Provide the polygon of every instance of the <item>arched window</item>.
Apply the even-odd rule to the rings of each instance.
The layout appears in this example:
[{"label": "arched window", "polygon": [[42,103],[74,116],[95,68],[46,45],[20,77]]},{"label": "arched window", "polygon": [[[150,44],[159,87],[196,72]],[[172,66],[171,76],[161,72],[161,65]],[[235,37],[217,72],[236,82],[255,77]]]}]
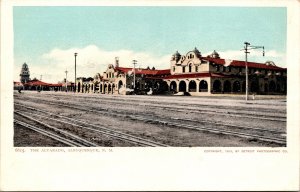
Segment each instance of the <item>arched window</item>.
[{"label": "arched window", "polygon": [[191,92],[196,92],[196,82],[193,80],[189,82],[189,87],[188,91]]},{"label": "arched window", "polygon": [[185,73],[185,66],[183,66],[182,69],[182,73]]},{"label": "arched window", "polygon": [[189,64],[189,72],[192,72],[192,64]]},{"label": "arched window", "polygon": [[203,80],[201,80],[199,86],[199,92],[207,92],[208,90],[208,86],[207,81]]}]

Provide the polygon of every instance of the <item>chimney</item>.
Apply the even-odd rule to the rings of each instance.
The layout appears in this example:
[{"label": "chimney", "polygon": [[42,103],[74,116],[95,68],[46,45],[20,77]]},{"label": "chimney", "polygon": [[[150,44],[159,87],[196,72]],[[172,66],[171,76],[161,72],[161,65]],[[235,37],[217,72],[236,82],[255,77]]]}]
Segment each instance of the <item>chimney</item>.
[{"label": "chimney", "polygon": [[119,57],[115,57],[115,67],[119,67]]}]

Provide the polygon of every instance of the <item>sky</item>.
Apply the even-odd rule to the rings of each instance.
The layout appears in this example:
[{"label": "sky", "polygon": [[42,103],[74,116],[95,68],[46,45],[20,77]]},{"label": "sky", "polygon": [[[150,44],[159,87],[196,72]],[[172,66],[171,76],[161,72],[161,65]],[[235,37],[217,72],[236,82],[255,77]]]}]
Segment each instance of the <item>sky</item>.
[{"label": "sky", "polygon": [[151,7],[135,6],[131,7],[105,6],[92,7],[36,6],[15,6],[13,10],[14,44],[14,80],[19,81],[19,76],[22,65],[25,61],[29,66],[31,77],[40,79],[41,74],[43,81],[54,83],[61,81],[66,77],[65,71],[68,70],[68,80],[74,81],[74,53],[77,52],[77,77],[92,77],[97,73],[102,74],[109,63],[114,63],[114,58],[119,56],[120,66],[131,67],[133,58],[138,61],[137,67],[153,66],[158,69],[169,69],[171,55],[177,51],[184,54],[197,47],[204,57],[216,50],[222,58],[229,59],[244,60],[245,56],[242,50],[245,40],[252,45],[265,47],[266,55],[262,57],[262,49],[252,50],[247,60],[257,62],[274,61],[277,66],[286,67],[287,9],[279,7],[212,7],[195,6]]}]

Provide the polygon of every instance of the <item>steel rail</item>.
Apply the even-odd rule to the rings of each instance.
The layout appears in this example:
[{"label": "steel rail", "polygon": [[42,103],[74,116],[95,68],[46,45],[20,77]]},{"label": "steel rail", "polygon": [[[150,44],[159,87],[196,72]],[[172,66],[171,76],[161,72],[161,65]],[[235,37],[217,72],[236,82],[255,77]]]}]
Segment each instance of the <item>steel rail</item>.
[{"label": "steel rail", "polygon": [[47,131],[44,130],[29,124],[15,119],[14,122],[15,123],[20,125],[24,127],[32,130],[48,137],[65,144],[68,146],[74,147],[83,146],[79,143],[77,143],[73,141],[62,137],[58,135],[51,132]]},{"label": "steel rail", "polygon": [[[204,123],[213,124],[219,126],[226,126],[241,129],[255,130],[259,131],[270,132],[272,133],[283,134],[287,132],[281,131],[273,130],[261,128],[246,126],[232,125],[234,124],[216,122],[205,120],[198,120],[183,118],[178,118],[170,117],[159,115],[160,116],[155,115],[151,115],[159,119],[160,118],[169,118],[174,120],[191,122],[198,123]],[[136,115],[133,113],[128,111],[124,111],[122,112],[119,110],[114,110],[106,108],[100,108],[103,111],[99,111],[99,107],[97,109],[97,113],[100,113],[105,115],[107,114],[111,115],[111,113],[109,113],[109,111],[113,113],[114,116],[122,117],[126,117],[122,114],[125,112],[127,113],[125,114],[131,114]],[[84,109],[76,107],[75,108],[74,103],[70,103],[64,104],[60,103],[46,102],[49,104],[57,105],[66,107],[82,110]],[[76,104],[77,106],[85,108],[87,111],[86,106],[85,106],[78,104]],[[143,115],[145,116],[149,116],[148,113],[147,115]],[[71,104],[71,106],[69,105],[67,104]]]},{"label": "steel rail", "polygon": [[28,119],[48,128],[60,133],[76,141],[81,143],[80,146],[83,147],[88,147],[92,146],[93,147],[97,147],[98,145],[89,141],[78,136],[68,132],[55,127],[50,125],[37,120],[29,116],[22,114],[19,112],[14,112],[17,114]]},{"label": "steel rail", "polygon": [[[81,120],[78,120],[67,117],[61,115],[53,114],[53,113],[38,109],[32,108],[30,109],[42,112],[50,114],[49,115],[58,117],[62,118],[75,122],[90,126],[91,127],[87,127],[66,121],[60,120],[46,116],[43,115],[30,113],[31,115],[35,115],[44,118],[63,123],[82,128],[88,130],[96,132],[122,140],[125,140],[142,146],[159,147],[165,147],[169,146],[167,145],[149,140],[147,140],[143,138],[128,134],[113,130],[103,126],[91,124]],[[23,107],[29,108],[31,107],[24,106]],[[29,113],[27,112],[22,112],[25,113]],[[93,127],[95,128],[90,128]]]},{"label": "steel rail", "polygon": [[[224,109],[220,108],[214,109],[191,109],[191,110],[199,112],[203,114],[211,114],[225,116],[235,117],[239,117],[253,119],[261,119],[273,121],[279,121],[286,122],[286,117],[282,116],[268,115],[265,114],[267,113],[259,114],[255,113],[241,112],[239,109],[239,112],[225,110],[226,106]],[[156,104],[144,104],[146,103],[139,104],[141,103],[137,104],[135,102],[135,105],[139,105],[146,106],[149,108],[154,108],[154,109],[158,107],[160,108],[164,108],[166,110],[179,112],[190,111],[190,109],[183,108],[182,107],[182,106],[179,107],[166,105]],[[122,100],[121,102],[117,101],[113,101],[106,99],[105,98],[106,102],[114,103],[114,105],[116,105],[133,104],[131,103],[125,102],[125,104]],[[33,96],[33,98],[44,100],[37,97]],[[52,99],[52,101],[57,101],[53,99]],[[64,100],[63,98],[64,102],[66,102],[65,98]],[[194,105],[190,107],[195,107]],[[202,108],[204,105],[201,105]],[[205,105],[206,106],[208,106],[209,105]],[[76,96],[79,97],[81,96]]]},{"label": "steel rail", "polygon": [[[160,118],[152,118],[135,115],[120,115],[123,117],[128,117],[134,120],[138,120],[143,121],[149,123],[153,122],[156,123],[183,128],[195,130],[206,131],[213,133],[223,134],[228,135],[236,136],[244,138],[254,138],[261,141],[277,143],[277,144],[284,145],[286,144],[286,139],[276,138],[274,138],[262,136],[255,134],[244,133],[232,131],[230,131],[222,129],[211,128],[205,127],[200,127],[191,125],[176,123],[171,121],[159,119]],[[108,112],[99,111],[95,110],[90,110],[90,109],[74,107],[74,106],[63,105],[63,106],[77,109],[91,112],[96,113],[104,114],[108,114]],[[118,114],[113,114],[116,115]]]}]

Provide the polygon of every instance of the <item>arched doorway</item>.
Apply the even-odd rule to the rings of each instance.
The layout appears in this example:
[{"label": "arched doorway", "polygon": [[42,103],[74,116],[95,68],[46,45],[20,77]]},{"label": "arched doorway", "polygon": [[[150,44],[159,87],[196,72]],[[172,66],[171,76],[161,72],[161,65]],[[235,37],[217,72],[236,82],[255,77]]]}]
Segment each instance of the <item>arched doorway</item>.
[{"label": "arched doorway", "polygon": [[145,89],[147,92],[151,90],[149,89],[153,90],[152,83],[150,80],[147,80],[145,83]]},{"label": "arched doorway", "polygon": [[153,91],[157,91],[156,92],[158,91],[160,87],[160,83],[156,81],[155,81],[153,85]]},{"label": "arched doorway", "polygon": [[77,86],[77,92],[80,92],[81,88],[81,83],[79,82]]},{"label": "arched doorway", "polygon": [[242,88],[242,92],[246,92],[246,83],[247,82],[243,81]]},{"label": "arched doorway", "polygon": [[235,81],[233,84],[233,92],[241,92],[241,86],[239,81]]},{"label": "arched doorway", "polygon": [[269,92],[275,92],[276,89],[276,85],[274,81],[272,80],[269,84]]},{"label": "arched doorway", "polygon": [[96,82],[94,84],[94,91],[95,93],[99,91],[99,84],[100,83]]},{"label": "arched doorway", "polygon": [[112,92],[111,91],[111,84],[109,84],[108,87],[108,93]]},{"label": "arched doorway", "polygon": [[226,80],[224,83],[224,92],[231,92],[231,84],[229,80]]},{"label": "arched doorway", "polygon": [[267,93],[269,91],[267,82],[264,87],[264,92]]},{"label": "arched doorway", "polygon": [[115,84],[113,84],[112,87],[112,95],[114,93],[115,89]]},{"label": "arched doorway", "polygon": [[174,81],[172,81],[170,85],[170,91],[177,92],[177,83]]},{"label": "arched doorway", "polygon": [[193,80],[192,79],[189,83],[189,86],[188,91],[191,92],[196,92],[196,82]]},{"label": "arched doorway", "polygon": [[106,93],[107,93],[107,84],[104,84],[104,88],[103,92]]},{"label": "arched doorway", "polygon": [[121,79],[118,83],[118,93],[120,93],[120,89],[124,88],[123,87],[123,81]]},{"label": "arched doorway", "polygon": [[179,92],[186,92],[186,85],[185,81],[180,81],[179,86]]},{"label": "arched doorway", "polygon": [[167,82],[163,81],[161,82],[160,91],[163,92],[168,91],[168,87],[169,89]]},{"label": "arched doorway", "polygon": [[254,93],[258,93],[259,91],[259,84],[257,80],[256,81],[252,81],[251,84],[250,88],[250,92]]},{"label": "arched doorway", "polygon": [[199,92],[207,92],[208,90],[208,86],[207,81],[203,80],[201,80],[199,86]]},{"label": "arched doorway", "polygon": [[277,83],[276,90],[277,92],[281,92],[281,89],[280,84]]},{"label": "arched doorway", "polygon": [[215,80],[213,84],[213,92],[221,92],[221,82],[219,80]]}]

